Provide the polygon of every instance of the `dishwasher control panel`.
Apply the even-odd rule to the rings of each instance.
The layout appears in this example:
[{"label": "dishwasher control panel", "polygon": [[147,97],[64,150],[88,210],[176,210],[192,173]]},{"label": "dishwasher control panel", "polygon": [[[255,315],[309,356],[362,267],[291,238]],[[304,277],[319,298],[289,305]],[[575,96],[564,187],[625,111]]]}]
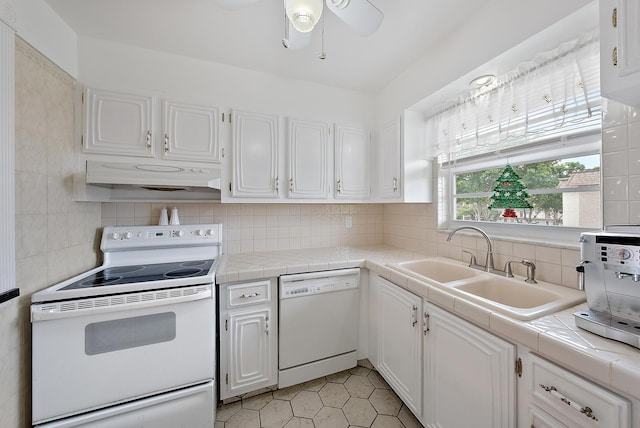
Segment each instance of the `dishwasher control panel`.
[{"label": "dishwasher control panel", "polygon": [[304,296],[348,290],[357,288],[359,279],[358,273],[350,273],[341,272],[337,275],[332,272],[334,274],[321,276],[306,277],[302,275],[281,276],[280,299],[284,299]]}]

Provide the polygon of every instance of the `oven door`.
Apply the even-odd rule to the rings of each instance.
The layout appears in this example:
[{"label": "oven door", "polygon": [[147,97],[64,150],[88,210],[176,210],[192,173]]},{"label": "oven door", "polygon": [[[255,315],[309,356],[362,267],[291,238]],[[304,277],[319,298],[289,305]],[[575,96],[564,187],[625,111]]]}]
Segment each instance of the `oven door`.
[{"label": "oven door", "polygon": [[214,334],[215,312],[214,296],[211,284],[177,289],[159,290],[87,299],[39,304],[31,306],[32,332],[32,415],[34,424],[89,411],[147,396],[213,380],[215,361]]}]

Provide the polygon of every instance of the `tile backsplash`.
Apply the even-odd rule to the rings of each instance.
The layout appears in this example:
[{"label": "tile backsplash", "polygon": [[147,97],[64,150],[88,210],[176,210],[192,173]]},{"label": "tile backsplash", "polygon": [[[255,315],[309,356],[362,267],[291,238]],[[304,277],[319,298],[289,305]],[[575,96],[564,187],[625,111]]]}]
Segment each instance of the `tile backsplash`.
[{"label": "tile backsplash", "polygon": [[371,245],[383,243],[383,206],[378,204],[231,204],[209,203],[180,203],[176,204],[154,203],[102,203],[102,226],[154,225],[159,223],[161,209],[166,207],[170,213],[173,207],[177,207],[181,224],[216,223],[223,223],[223,240],[227,254],[265,251],[352,245]]},{"label": "tile backsplash", "polygon": [[602,161],[602,178],[603,213],[604,225],[619,224],[640,224],[640,109],[624,105],[607,99],[603,106]]}]

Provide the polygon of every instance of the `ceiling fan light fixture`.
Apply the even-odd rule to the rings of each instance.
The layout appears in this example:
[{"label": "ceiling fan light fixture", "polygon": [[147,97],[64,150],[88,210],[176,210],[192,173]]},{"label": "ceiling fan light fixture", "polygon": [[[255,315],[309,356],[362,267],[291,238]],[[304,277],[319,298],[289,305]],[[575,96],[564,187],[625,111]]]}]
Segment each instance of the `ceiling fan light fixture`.
[{"label": "ceiling fan light fixture", "polygon": [[316,24],[320,19],[323,9],[323,0],[285,0],[285,11],[288,18],[296,30],[303,33],[312,31]]}]

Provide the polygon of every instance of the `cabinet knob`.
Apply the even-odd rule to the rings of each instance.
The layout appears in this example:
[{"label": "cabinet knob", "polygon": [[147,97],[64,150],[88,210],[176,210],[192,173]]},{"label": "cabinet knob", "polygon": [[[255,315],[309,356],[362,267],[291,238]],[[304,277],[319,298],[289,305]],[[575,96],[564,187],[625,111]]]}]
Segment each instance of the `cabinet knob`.
[{"label": "cabinet knob", "polygon": [[612,18],[611,16],[612,22],[612,24],[613,28],[617,28],[617,8],[614,8],[612,12]]},{"label": "cabinet knob", "polygon": [[614,47],[612,53],[612,63],[615,68],[618,64],[618,54],[617,47]]},{"label": "cabinet knob", "polygon": [[146,145],[147,149],[151,149],[151,131],[149,130],[147,130],[146,137]]},{"label": "cabinet knob", "polygon": [[167,133],[165,133],[164,138],[164,146],[165,154],[168,153],[169,149],[169,138]]}]

